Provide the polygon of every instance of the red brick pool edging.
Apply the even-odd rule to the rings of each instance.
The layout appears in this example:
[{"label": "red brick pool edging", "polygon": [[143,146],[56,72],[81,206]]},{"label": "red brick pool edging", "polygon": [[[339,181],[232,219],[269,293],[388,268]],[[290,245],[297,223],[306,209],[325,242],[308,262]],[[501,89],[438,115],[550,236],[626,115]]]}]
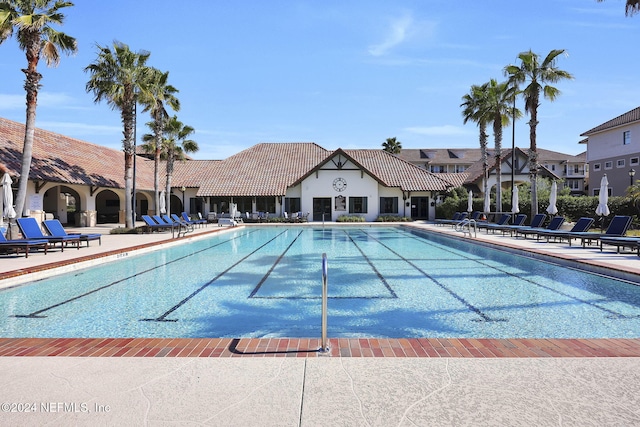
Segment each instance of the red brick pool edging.
[{"label": "red brick pool edging", "polygon": [[558,358],[567,357],[640,357],[640,339],[513,339],[413,338],[388,339],[380,338],[345,338],[329,339],[329,352],[320,352],[320,339],[276,338],[243,338],[239,339],[223,338],[174,339],[148,338],[0,338],[0,357],[45,357],[58,356],[81,357],[392,357],[412,357],[513,358],[546,357]]}]

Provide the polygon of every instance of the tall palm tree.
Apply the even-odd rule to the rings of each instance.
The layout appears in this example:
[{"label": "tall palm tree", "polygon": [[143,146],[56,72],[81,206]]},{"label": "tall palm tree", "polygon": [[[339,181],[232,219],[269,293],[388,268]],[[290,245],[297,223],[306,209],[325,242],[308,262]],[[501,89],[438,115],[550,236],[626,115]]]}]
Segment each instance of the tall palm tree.
[{"label": "tall palm tree", "polygon": [[486,106],[488,118],[492,122],[493,126],[496,178],[496,212],[502,212],[502,178],[501,174],[502,156],[502,143],[503,127],[508,126],[513,116],[517,118],[522,115],[518,110],[514,110],[513,105],[513,100],[516,95],[517,90],[507,82],[498,83],[495,79],[491,79],[487,85],[487,101]]},{"label": "tall palm tree", "polygon": [[146,81],[151,71],[145,64],[151,54],[146,51],[132,52],[128,45],[115,41],[113,45],[113,50],[107,46],[98,46],[98,56],[95,62],[86,67],[85,72],[90,72],[90,78],[86,85],[86,91],[94,93],[94,102],[105,100],[112,109],[120,110],[123,127],[123,147],[125,163],[125,220],[127,228],[133,228],[132,183],[133,161],[135,153],[135,142],[134,131],[136,123],[136,108],[138,93],[146,90]]},{"label": "tall palm tree", "polygon": [[196,141],[187,138],[195,131],[193,127],[186,125],[179,121],[175,115],[165,122],[164,133],[165,137],[163,141],[163,150],[166,156],[166,204],[167,212],[171,212],[170,204],[171,186],[175,160],[184,160],[184,153],[192,153],[198,151],[199,147]]},{"label": "tall palm tree", "polygon": [[164,130],[164,126],[169,116],[165,107],[166,104],[174,111],[179,111],[180,107],[180,103],[175,94],[179,91],[168,83],[169,72],[164,73],[151,67],[145,93],[144,91],[139,98],[139,102],[144,105],[143,113],[149,111],[153,122],[147,123],[153,131],[153,135],[144,135],[143,140],[146,143],[144,147],[146,152],[154,154],[154,182],[155,202],[156,212],[158,213],[160,201],[159,167],[162,150],[162,139]]},{"label": "tall palm tree", "polygon": [[26,91],[26,119],[20,178],[16,200],[16,210],[18,217],[23,215],[32,158],[38,93],[42,76],[36,69],[41,55],[45,58],[47,66],[55,66],[59,64],[61,52],[71,54],[77,52],[77,44],[75,38],[53,29],[51,25],[62,25],[66,16],[60,10],[73,6],[72,2],[57,0],[9,0],[0,2],[0,44],[11,37],[15,31],[19,47],[26,52],[27,68],[22,70],[26,75],[24,87]]},{"label": "tall palm tree", "polygon": [[562,80],[574,78],[571,74],[556,67],[556,61],[558,56],[566,52],[563,48],[550,51],[541,63],[539,55],[531,51],[521,52],[518,56],[520,65],[507,65],[504,70],[509,79],[509,84],[514,87],[522,87],[522,85],[527,84],[521,92],[525,102],[525,110],[530,116],[530,143],[528,164],[530,173],[531,191],[531,213],[532,217],[538,213],[536,180],[539,169],[536,136],[538,110],[541,93],[548,101],[554,101],[561,92],[549,83],[556,83]]},{"label": "tall palm tree", "polygon": [[393,154],[398,154],[401,152],[402,148],[402,144],[399,140],[398,142],[395,136],[391,138],[387,138],[385,142],[382,144],[383,150]]},{"label": "tall palm tree", "polygon": [[483,192],[485,195],[489,191],[488,186],[488,160],[487,156],[488,136],[486,131],[487,125],[490,119],[487,114],[488,94],[488,83],[480,86],[476,85],[472,85],[469,93],[462,97],[463,103],[459,106],[463,107],[462,115],[464,124],[470,121],[477,123],[479,128],[479,140],[481,155],[481,159],[483,167]]},{"label": "tall palm tree", "polygon": [[[625,13],[626,16],[631,16],[635,14],[636,13],[640,12],[640,0],[626,0]],[[599,2],[605,1],[603,0],[596,0]]]}]

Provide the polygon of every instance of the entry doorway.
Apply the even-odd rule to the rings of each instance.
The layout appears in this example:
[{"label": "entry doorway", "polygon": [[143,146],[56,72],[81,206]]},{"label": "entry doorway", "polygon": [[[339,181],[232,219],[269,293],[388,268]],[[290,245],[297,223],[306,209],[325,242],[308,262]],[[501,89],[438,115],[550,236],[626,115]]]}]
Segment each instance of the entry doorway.
[{"label": "entry doorway", "polygon": [[[313,198],[313,221],[331,221],[331,204],[332,198]],[[324,218],[322,217],[324,213]]]},{"label": "entry doorway", "polygon": [[429,197],[411,197],[411,218],[414,219],[429,220]]}]

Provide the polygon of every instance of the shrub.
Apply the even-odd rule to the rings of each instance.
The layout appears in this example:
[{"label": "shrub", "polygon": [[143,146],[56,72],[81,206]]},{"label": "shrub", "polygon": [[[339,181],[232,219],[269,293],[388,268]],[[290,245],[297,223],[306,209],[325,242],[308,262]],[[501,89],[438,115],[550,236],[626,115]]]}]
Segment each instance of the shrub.
[{"label": "shrub", "polygon": [[110,234],[142,234],[143,232],[143,227],[132,228],[118,227],[117,227],[110,230]]},{"label": "shrub", "polygon": [[409,222],[414,221],[409,217],[400,216],[394,215],[381,215],[376,218],[375,222]]},{"label": "shrub", "polygon": [[363,216],[353,215],[341,215],[337,218],[337,222],[365,222],[365,218]]}]

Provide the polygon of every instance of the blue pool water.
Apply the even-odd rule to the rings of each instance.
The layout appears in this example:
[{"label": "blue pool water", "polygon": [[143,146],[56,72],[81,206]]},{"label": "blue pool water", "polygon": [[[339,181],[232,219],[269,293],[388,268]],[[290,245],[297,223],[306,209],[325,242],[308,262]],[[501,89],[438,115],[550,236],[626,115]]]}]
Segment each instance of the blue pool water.
[{"label": "blue pool water", "polygon": [[238,229],[161,251],[157,251],[0,291],[0,337],[319,337],[321,321],[321,255],[326,252],[329,262],[328,336],[333,337],[410,337],[565,338],[640,337],[640,286],[555,265],[471,243],[401,227],[372,227],[325,228],[301,227],[271,227]]}]

